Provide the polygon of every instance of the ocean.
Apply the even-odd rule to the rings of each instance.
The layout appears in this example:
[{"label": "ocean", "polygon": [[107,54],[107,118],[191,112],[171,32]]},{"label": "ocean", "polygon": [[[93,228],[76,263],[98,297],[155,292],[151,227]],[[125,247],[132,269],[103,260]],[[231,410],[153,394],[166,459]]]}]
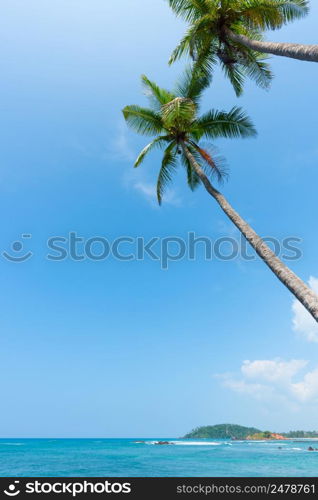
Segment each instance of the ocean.
[{"label": "ocean", "polygon": [[308,447],[318,448],[318,441],[285,441],[257,442],[197,440],[185,440],[167,439],[174,444],[168,445],[155,445],[156,439],[145,439],[143,443],[136,443],[134,439],[0,439],[0,476],[21,477],[146,477],[268,477],[316,477],[318,473],[318,451],[308,451]]}]

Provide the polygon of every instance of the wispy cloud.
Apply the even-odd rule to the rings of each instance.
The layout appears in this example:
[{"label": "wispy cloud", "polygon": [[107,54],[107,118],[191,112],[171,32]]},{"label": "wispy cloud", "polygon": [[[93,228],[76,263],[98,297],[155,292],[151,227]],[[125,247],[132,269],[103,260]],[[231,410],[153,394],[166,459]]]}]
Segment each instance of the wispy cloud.
[{"label": "wispy cloud", "polygon": [[[140,193],[153,205],[158,205],[157,199],[156,188],[153,184],[142,181],[138,181],[133,184],[134,189],[135,189]],[[165,193],[164,198],[164,203],[176,206],[180,206],[181,200],[177,195],[175,191],[169,188]]]},{"label": "wispy cloud", "polygon": [[266,360],[244,361],[239,374],[228,373],[217,375],[223,386],[239,394],[243,394],[257,400],[270,403],[279,400],[289,403],[293,405],[306,402],[318,402],[318,368],[302,373],[308,364],[308,361],[295,359],[287,361],[278,358],[273,360]]},{"label": "wispy cloud", "polygon": [[[318,324],[299,301],[295,299],[292,304],[293,320],[293,329],[297,332],[309,342],[314,342],[318,343]],[[310,286],[318,295],[318,279],[312,276],[309,281]]]},{"label": "wispy cloud", "polygon": [[299,360],[284,361],[279,359],[267,360],[245,361],[241,367],[241,371],[244,377],[251,380],[256,379],[268,382],[288,382],[302,369],[308,364],[307,361]]},{"label": "wispy cloud", "polygon": [[107,149],[106,154],[107,157],[112,156],[110,157],[115,158],[119,161],[128,162],[133,162],[137,155],[135,151],[130,142],[127,127],[124,121],[122,120],[116,124],[115,128],[115,132],[114,136]]},{"label": "wispy cloud", "polygon": [[268,400],[273,398],[273,389],[269,386],[263,384],[257,383],[248,383],[243,380],[236,380],[229,374],[217,376],[223,380],[222,385],[227,388],[239,394],[242,394],[253,397],[255,399],[260,401],[266,399],[264,400]]},{"label": "wispy cloud", "polygon": [[318,368],[308,373],[304,376],[303,381],[296,383],[292,384],[292,391],[297,398],[301,401],[306,402],[318,398]]},{"label": "wispy cloud", "polygon": [[[133,189],[139,193],[151,206],[158,207],[156,188],[155,184],[149,181],[146,173],[142,166],[136,169],[132,168],[138,153],[135,150],[131,144],[127,128],[125,123],[122,121],[117,124],[115,135],[111,144],[106,153],[108,157],[116,158],[119,161],[129,164],[121,176],[124,184],[127,189]],[[167,189],[164,195],[163,203],[175,206],[181,206],[181,198],[179,197],[174,189]]]}]

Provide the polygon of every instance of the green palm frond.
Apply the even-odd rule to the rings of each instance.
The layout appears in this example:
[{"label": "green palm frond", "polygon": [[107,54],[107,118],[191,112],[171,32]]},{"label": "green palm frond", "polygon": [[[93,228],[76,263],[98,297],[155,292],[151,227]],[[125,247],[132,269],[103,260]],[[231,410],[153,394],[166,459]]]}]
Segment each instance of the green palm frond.
[{"label": "green palm frond", "polygon": [[163,124],[161,116],[153,110],[135,105],[129,105],[124,108],[123,113],[125,119],[131,128],[132,128],[138,133],[144,135],[154,135],[163,131]]},{"label": "green palm frond", "polygon": [[192,127],[194,131],[202,136],[213,139],[221,137],[232,138],[236,138],[240,137],[242,138],[255,136],[257,134],[254,126],[251,120],[240,107],[235,107],[229,112],[212,110],[206,113],[198,119],[195,122]]},{"label": "green palm frond", "polygon": [[291,1],[287,0],[278,0],[279,7],[285,16],[285,22],[291,22],[294,20],[302,18],[309,14],[309,2],[306,0],[295,0]]},{"label": "green palm frond", "polygon": [[245,78],[245,74],[240,65],[231,63],[225,65],[222,61],[221,63],[221,67],[224,73],[229,80],[232,85],[236,95],[238,97],[242,95],[244,86]]},{"label": "green palm frond", "polygon": [[161,106],[165,105],[177,96],[170,92],[165,89],[161,88],[154,82],[150,80],[144,75],[142,75],[141,79],[147,95],[150,97],[152,103],[157,110],[160,110]]},{"label": "green palm frond", "polygon": [[194,68],[189,66],[185,70],[183,75],[178,82],[177,87],[176,85],[175,93],[179,96],[187,99],[191,99],[197,106],[200,98],[204,90],[209,86],[211,79],[210,75],[202,71],[198,68]]},{"label": "green palm frond", "polygon": [[190,29],[181,40],[177,46],[172,52],[168,62],[169,66],[175,62],[183,56],[189,54],[190,48],[189,49],[192,40],[192,36],[191,31]]},{"label": "green palm frond", "polygon": [[135,162],[134,166],[137,167],[143,162],[147,154],[151,151],[156,147],[162,148],[168,142],[171,140],[170,136],[166,135],[168,136],[160,136],[156,138],[147,145],[141,152],[137,158]]},{"label": "green palm frond", "polygon": [[245,78],[247,77],[254,81],[260,87],[266,89],[270,86],[273,76],[269,65],[266,61],[268,57],[245,47],[240,47],[233,43],[233,46],[229,48],[228,56],[232,55],[234,62],[227,63],[221,62],[221,66],[224,72],[231,82],[238,96],[242,94]]},{"label": "green palm frond", "polygon": [[157,181],[157,195],[158,203],[161,205],[164,192],[167,186],[172,180],[172,175],[174,174],[177,167],[177,150],[176,152],[177,146],[175,142],[176,141],[172,141],[170,145],[166,149],[164,153],[162,162]]},{"label": "green palm frond", "polygon": [[167,104],[162,107],[162,117],[165,128],[183,128],[188,127],[190,123],[194,120],[196,112],[196,107],[194,102],[190,98],[177,97]]},{"label": "green palm frond", "polygon": [[218,15],[217,12],[213,12],[212,10],[207,14],[203,15],[191,24],[191,34],[193,38],[203,36],[209,34],[211,35],[211,27],[217,28]]},{"label": "green palm frond", "polygon": [[309,13],[308,0],[244,0],[241,5],[241,15],[253,26],[263,29],[276,29],[287,23],[303,17]]},{"label": "green palm frond", "polygon": [[273,74],[270,69],[270,65],[262,59],[260,59],[259,54],[255,52],[253,54],[250,50],[249,56],[250,60],[244,67],[244,71],[247,76],[251,79],[255,81],[258,86],[267,90],[270,86],[271,82],[273,78]]},{"label": "green palm frond", "polygon": [[217,51],[217,41],[208,39],[204,43],[202,42],[198,48],[198,55],[194,63],[193,67],[193,71],[197,72],[201,71],[204,74],[211,80],[212,80],[214,69],[218,62]]},{"label": "green palm frond", "polygon": [[206,41],[209,45],[213,42],[213,38],[217,39],[217,37],[213,36],[213,32],[211,30],[211,25],[217,20],[211,15],[207,15],[209,16],[204,16],[200,19],[192,24],[189,28],[186,33],[172,53],[169,60],[169,64],[171,64],[185,55],[189,55],[193,60],[196,60],[205,45]]},{"label": "green palm frond", "polygon": [[242,2],[241,9],[241,14],[245,19],[250,26],[264,30],[265,29],[275,29],[280,26],[284,23],[284,17],[282,12],[278,9],[275,1],[269,0],[246,0]]},{"label": "green palm frond", "polygon": [[284,19],[284,23],[292,22],[293,21],[305,17],[309,12],[309,4],[308,0],[272,0],[278,10],[281,12]]},{"label": "green palm frond", "polygon": [[216,3],[212,0],[168,0],[170,6],[174,13],[178,16],[182,17],[185,21],[190,22],[205,14],[209,13],[211,9],[211,3]]}]

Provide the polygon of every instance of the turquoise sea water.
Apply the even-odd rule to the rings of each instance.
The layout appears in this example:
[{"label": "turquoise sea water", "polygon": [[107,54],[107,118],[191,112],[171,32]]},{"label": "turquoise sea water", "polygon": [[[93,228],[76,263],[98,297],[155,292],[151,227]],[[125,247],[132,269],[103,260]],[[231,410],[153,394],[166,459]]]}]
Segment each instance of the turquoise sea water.
[{"label": "turquoise sea water", "polygon": [[97,477],[169,477],[185,477],[189,476],[204,477],[220,477],[303,476],[318,476],[318,452],[307,451],[309,446],[318,447],[318,441],[297,442],[293,441],[277,442],[240,442],[201,440],[171,440],[173,445],[154,445],[155,440],[146,439],[144,443],[135,443],[134,439],[0,439],[0,477],[6,476]]}]

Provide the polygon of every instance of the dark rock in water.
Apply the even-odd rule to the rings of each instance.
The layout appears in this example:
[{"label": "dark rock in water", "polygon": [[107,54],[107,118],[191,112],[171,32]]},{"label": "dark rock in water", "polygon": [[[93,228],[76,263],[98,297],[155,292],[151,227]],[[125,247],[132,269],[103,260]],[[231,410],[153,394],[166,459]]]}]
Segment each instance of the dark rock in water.
[{"label": "dark rock in water", "polygon": [[313,447],[309,446],[308,449],[308,451],[315,451]]},{"label": "dark rock in water", "polygon": [[170,445],[173,444],[168,441],[159,441],[154,444],[159,445]]}]

